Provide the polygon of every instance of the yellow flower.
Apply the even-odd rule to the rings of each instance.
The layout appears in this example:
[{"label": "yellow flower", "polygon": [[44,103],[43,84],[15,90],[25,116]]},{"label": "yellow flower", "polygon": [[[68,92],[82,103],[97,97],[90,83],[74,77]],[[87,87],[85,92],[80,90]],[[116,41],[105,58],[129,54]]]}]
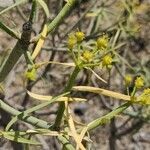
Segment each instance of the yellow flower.
[{"label": "yellow flower", "polygon": [[97,48],[103,50],[107,48],[108,44],[108,37],[105,35],[97,39]]},{"label": "yellow flower", "polygon": [[85,34],[82,32],[79,31],[75,33],[75,35],[77,39],[78,42],[84,41],[82,40],[85,38]]},{"label": "yellow flower", "polygon": [[139,99],[142,104],[150,104],[150,88],[146,88],[148,89],[145,89],[143,93],[140,95]]},{"label": "yellow flower", "polygon": [[77,40],[74,34],[70,34],[68,38],[68,48],[71,49],[72,49],[77,42]]},{"label": "yellow flower", "polygon": [[112,62],[113,60],[111,55],[107,55],[103,57],[102,61],[102,65],[107,67],[112,64]]},{"label": "yellow flower", "polygon": [[25,77],[30,80],[35,81],[36,79],[37,70],[34,68],[30,69],[32,70],[27,70],[26,74],[25,72]]},{"label": "yellow flower", "polygon": [[93,53],[88,50],[86,50],[82,53],[84,54],[82,55],[84,60],[87,62],[91,62],[93,58]]},{"label": "yellow flower", "polygon": [[140,88],[144,86],[144,79],[140,76],[141,77],[137,77],[135,81],[135,86],[136,88]]},{"label": "yellow flower", "polygon": [[128,86],[131,84],[132,80],[132,79],[131,75],[127,74],[126,76],[125,74],[125,85]]},{"label": "yellow flower", "polygon": [[146,88],[148,89],[144,89],[144,93],[145,95],[149,95],[150,97],[150,88]]}]

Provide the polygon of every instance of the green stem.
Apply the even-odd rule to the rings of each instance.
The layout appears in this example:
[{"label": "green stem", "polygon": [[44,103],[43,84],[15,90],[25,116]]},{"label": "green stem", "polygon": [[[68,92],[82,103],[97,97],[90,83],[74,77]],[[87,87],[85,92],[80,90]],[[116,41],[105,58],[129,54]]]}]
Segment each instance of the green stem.
[{"label": "green stem", "polygon": [[12,125],[19,119],[20,120],[24,120],[25,117],[26,119],[29,115],[31,113],[40,109],[49,105],[54,102],[59,98],[68,94],[69,93],[64,93],[60,95],[52,98],[52,99],[46,102],[40,104],[28,109],[27,110],[22,112],[22,113],[11,119],[9,123],[7,124],[6,129],[7,130],[9,130]]},{"label": "green stem", "polygon": [[20,35],[10,28],[0,21],[0,29],[4,30],[4,31],[14,38],[16,39],[20,39]]},{"label": "green stem", "polygon": [[[21,37],[22,38],[18,40],[15,46],[12,50],[11,52],[5,60],[0,68],[0,82],[1,82],[6,78],[9,73],[13,68],[19,59],[22,55],[23,53],[27,53],[25,52],[27,51],[30,44],[30,42],[29,42],[31,37],[32,27],[32,20],[30,19],[33,19],[32,15],[33,11],[34,10],[31,10],[31,14],[29,20],[29,22],[26,22],[22,27],[23,33],[22,31]],[[34,9],[35,6],[32,6],[32,9]],[[34,2],[33,5],[35,5]],[[30,22],[30,20],[31,21],[31,25]]]},{"label": "green stem", "polygon": [[[39,128],[50,129],[52,126],[47,122],[32,116],[26,116],[28,117],[23,118],[25,117],[22,118],[23,121],[28,123]],[[0,99],[0,109],[2,109],[6,112],[14,116],[19,116],[17,115],[21,114],[21,112],[17,110],[5,103]],[[64,147],[65,145],[66,150],[74,150],[75,148],[70,144],[69,140],[65,138],[66,137],[60,135],[58,138],[61,143],[63,143]]]},{"label": "green stem", "polygon": [[[77,1],[78,0],[69,0],[62,9],[56,17],[55,17],[53,21],[49,20],[47,23],[48,29],[47,35],[48,34],[52,31],[57,28],[59,24],[63,21],[66,16],[71,10]],[[31,40],[31,42],[37,42],[41,35],[40,33],[39,35],[38,35]]]},{"label": "green stem", "polygon": [[31,57],[31,53],[29,51],[25,51],[27,52],[24,52],[24,56],[26,60],[26,64],[29,66],[30,66],[32,67],[27,69],[31,69],[34,65],[34,63]]},{"label": "green stem", "polygon": [[[54,128],[58,129],[60,125],[63,115],[63,113],[65,109],[65,107],[64,102],[62,103],[60,103],[59,107],[58,112],[55,123],[53,127],[47,123],[47,122],[36,118],[32,116],[22,117],[21,119],[26,122],[38,127],[43,128],[49,129]],[[64,93],[66,93],[66,92],[70,91],[74,84],[74,82],[80,70],[79,67],[76,66],[73,72],[65,89],[64,88]],[[2,109],[10,114],[15,115],[13,116],[17,116],[22,113],[21,112],[13,108],[7,104],[5,104],[1,99],[0,102],[0,108],[2,108]],[[59,139],[63,144],[63,142],[68,143],[66,146],[65,145],[66,149],[70,150],[71,149],[69,148],[74,149],[72,145],[69,144],[66,138],[65,140],[63,137],[59,137]]]},{"label": "green stem", "polygon": [[[40,128],[44,128],[48,129],[52,126],[50,124],[45,121],[38,119],[32,116],[28,116],[24,118],[21,119],[24,121],[35,126],[39,127]],[[8,113],[14,116],[19,116],[17,115],[21,114],[21,112],[17,110],[5,103],[0,99],[0,109],[2,109]]]},{"label": "green stem", "polygon": [[27,44],[23,44],[22,40],[19,40],[16,45],[11,52],[7,58],[5,59],[0,68],[0,82],[1,82],[6,78],[9,73],[13,68],[17,62],[18,60],[24,52],[28,49],[28,45]]},{"label": "green stem", "polygon": [[32,7],[29,19],[30,22],[33,22],[35,17],[37,5],[37,1],[35,0],[33,0],[32,3]]},{"label": "green stem", "polygon": [[135,97],[134,96],[136,92],[137,88],[136,89],[135,85],[131,94],[131,97]]},{"label": "green stem", "polygon": [[75,149],[69,141],[70,140],[65,137],[66,136],[59,135],[61,136],[58,136],[59,141],[60,140],[64,147],[64,149],[69,150],[75,150]]},{"label": "green stem", "polygon": [[78,0],[68,0],[68,1],[61,11],[60,12],[55,18],[52,22],[50,21],[47,22],[48,28],[48,34],[50,32],[58,26],[61,22],[62,20],[63,22],[64,18],[70,11],[73,7],[74,5],[77,1]]},{"label": "green stem", "polygon": [[106,124],[108,122],[113,118],[118,115],[129,107],[131,104],[132,103],[128,102],[120,106],[114,110],[104,116],[97,119],[93,121],[87,125],[88,129],[88,131],[92,130],[98,127],[98,126]]},{"label": "green stem", "polygon": [[[65,103],[64,102],[60,102],[56,118],[55,122],[53,126],[53,129],[58,130],[59,130],[59,127],[61,123],[62,117],[63,119],[63,115],[65,108]],[[74,84],[74,82],[80,70],[78,66],[76,66],[67,84],[67,85],[64,90],[64,93],[69,92],[72,88]]]}]

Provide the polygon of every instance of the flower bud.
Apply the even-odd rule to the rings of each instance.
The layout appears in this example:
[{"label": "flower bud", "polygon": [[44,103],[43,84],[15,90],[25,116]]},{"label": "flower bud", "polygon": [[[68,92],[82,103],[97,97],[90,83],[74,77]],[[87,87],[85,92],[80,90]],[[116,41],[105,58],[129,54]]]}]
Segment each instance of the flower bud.
[{"label": "flower bud", "polygon": [[87,50],[84,51],[82,56],[85,61],[87,62],[91,62],[93,58],[93,53],[91,51]]},{"label": "flower bud", "polygon": [[84,41],[82,40],[85,38],[85,34],[82,32],[79,31],[75,33],[75,35],[77,39],[78,42]]},{"label": "flower bud", "polygon": [[107,48],[108,44],[108,37],[107,36],[103,36],[97,39],[97,48],[103,50]]},{"label": "flower bud", "polygon": [[37,74],[37,70],[34,68],[33,68],[29,70],[25,73],[25,77],[30,80],[33,81],[37,80],[36,79]]},{"label": "flower bud", "polygon": [[128,86],[131,84],[132,80],[132,79],[131,75],[127,74],[129,75],[125,75],[125,85]]},{"label": "flower bud", "polygon": [[141,77],[137,77],[135,81],[135,86],[136,88],[140,88],[144,86],[144,79],[140,76]]},{"label": "flower bud", "polygon": [[70,34],[68,38],[68,48],[71,49],[72,49],[77,42],[77,40],[74,34]]},{"label": "flower bud", "polygon": [[107,55],[103,57],[102,61],[102,65],[107,67],[112,64],[112,62],[113,60],[111,55]]}]

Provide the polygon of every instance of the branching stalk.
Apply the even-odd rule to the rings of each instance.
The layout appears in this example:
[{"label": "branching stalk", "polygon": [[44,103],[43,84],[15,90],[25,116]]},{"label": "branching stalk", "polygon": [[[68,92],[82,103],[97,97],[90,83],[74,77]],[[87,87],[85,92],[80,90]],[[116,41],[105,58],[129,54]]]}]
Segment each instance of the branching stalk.
[{"label": "branching stalk", "polygon": [[[62,101],[59,105],[58,111],[55,122],[53,128],[53,129],[58,130],[59,130],[60,124],[61,124],[61,120],[62,120],[65,108],[65,103],[63,102]],[[80,70],[78,66],[76,66],[67,84],[67,85],[64,90],[64,93],[69,92],[72,88],[74,84],[74,82]]]}]

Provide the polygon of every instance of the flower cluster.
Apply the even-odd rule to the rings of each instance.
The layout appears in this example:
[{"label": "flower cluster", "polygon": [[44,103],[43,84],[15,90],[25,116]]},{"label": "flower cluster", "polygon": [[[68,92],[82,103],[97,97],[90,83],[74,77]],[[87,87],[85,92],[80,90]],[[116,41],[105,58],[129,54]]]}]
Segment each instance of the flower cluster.
[{"label": "flower cluster", "polygon": [[148,89],[145,89],[143,93],[139,96],[139,101],[143,104],[150,104],[150,88],[146,88]]},{"label": "flower cluster", "polygon": [[74,61],[76,65],[78,65],[86,67],[90,67],[91,64],[92,68],[94,66],[100,66],[105,67],[109,69],[111,68],[113,61],[113,56],[112,52],[109,51],[109,46],[108,48],[109,43],[109,39],[107,35],[104,35],[100,37],[95,41],[91,40],[89,42],[85,42],[84,39],[85,39],[85,35],[83,32],[79,31],[70,34],[68,38],[68,43],[67,41],[68,48],[70,52],[72,55]]},{"label": "flower cluster", "polygon": [[77,31],[79,32],[75,32],[75,34],[73,33],[70,34],[68,38],[68,47],[69,49],[73,49],[74,47],[77,43],[81,43],[84,39],[85,38],[85,34],[83,32]]}]

